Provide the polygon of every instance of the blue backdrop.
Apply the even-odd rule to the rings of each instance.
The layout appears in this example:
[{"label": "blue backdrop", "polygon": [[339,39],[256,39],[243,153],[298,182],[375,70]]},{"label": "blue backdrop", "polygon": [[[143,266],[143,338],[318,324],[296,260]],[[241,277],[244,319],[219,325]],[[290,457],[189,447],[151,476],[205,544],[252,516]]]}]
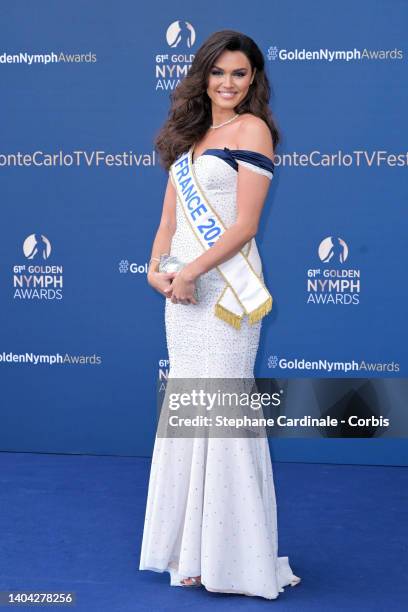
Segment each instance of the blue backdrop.
[{"label": "blue backdrop", "polygon": [[[204,3],[178,2],[176,9],[163,0],[142,6],[129,0],[56,3],[49,0],[37,3],[22,0],[3,2],[0,8],[1,134],[0,161],[2,216],[0,295],[2,315],[0,351],[1,407],[0,450],[150,455],[156,426],[156,381],[168,371],[162,298],[146,283],[146,266],[159,219],[167,176],[153,150],[153,138],[167,116],[170,92],[185,75],[194,53],[211,32],[225,28],[240,30],[254,38],[265,55],[266,67],[273,89],[271,105],[283,137],[277,152],[276,167],[257,240],[263,261],[266,282],[274,298],[273,312],[265,318],[255,374],[264,377],[324,377],[349,376],[401,379],[407,376],[406,323],[407,150],[406,146],[408,94],[406,34],[408,3],[373,1],[331,3],[258,1],[239,4],[226,0],[210,12]],[[406,464],[406,439],[274,439],[271,443],[274,460]],[[318,367],[304,371],[301,360],[318,361]],[[360,365],[358,371],[346,369],[353,361]]]}]

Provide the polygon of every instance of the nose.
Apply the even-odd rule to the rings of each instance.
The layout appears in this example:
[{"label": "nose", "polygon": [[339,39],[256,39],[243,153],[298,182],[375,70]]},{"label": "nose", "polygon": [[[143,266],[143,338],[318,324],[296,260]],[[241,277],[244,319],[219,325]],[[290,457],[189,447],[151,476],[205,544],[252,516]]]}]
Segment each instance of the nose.
[{"label": "nose", "polygon": [[232,84],[232,75],[230,74],[226,74],[224,77],[224,86],[226,87],[230,87]]}]

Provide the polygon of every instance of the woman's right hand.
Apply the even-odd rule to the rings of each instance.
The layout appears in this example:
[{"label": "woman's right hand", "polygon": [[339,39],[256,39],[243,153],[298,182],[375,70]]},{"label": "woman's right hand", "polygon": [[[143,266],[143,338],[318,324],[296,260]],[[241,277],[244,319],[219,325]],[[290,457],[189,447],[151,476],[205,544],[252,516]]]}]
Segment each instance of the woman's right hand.
[{"label": "woman's right hand", "polygon": [[159,272],[152,270],[148,272],[147,277],[148,283],[162,295],[167,298],[171,297],[171,292],[165,292],[165,290],[168,290],[170,286],[172,281],[176,274],[176,272],[168,272],[170,273],[163,272]]}]

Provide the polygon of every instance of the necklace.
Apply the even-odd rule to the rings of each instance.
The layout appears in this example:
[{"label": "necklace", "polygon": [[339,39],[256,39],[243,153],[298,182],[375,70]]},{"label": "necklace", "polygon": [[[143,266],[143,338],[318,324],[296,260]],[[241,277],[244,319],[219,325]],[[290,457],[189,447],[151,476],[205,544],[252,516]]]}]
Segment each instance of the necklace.
[{"label": "necklace", "polygon": [[230,119],[218,125],[213,126],[215,125],[210,126],[210,129],[216,129],[225,125],[231,122],[240,115],[238,114],[236,114]]}]

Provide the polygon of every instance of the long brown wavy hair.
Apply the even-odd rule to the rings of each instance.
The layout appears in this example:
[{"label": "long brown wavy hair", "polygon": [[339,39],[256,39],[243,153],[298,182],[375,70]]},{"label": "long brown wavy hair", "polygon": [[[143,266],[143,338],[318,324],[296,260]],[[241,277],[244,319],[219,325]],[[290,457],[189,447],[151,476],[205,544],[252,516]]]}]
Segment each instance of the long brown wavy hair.
[{"label": "long brown wavy hair", "polygon": [[247,57],[251,65],[252,71],[256,68],[255,78],[245,97],[234,109],[237,114],[250,113],[263,119],[267,124],[271,132],[274,149],[280,140],[280,135],[269,106],[271,87],[264,69],[264,57],[256,43],[249,37],[240,32],[229,30],[222,30],[212,34],[202,45],[197,52],[187,75],[170,95],[171,105],[167,119],[154,140],[154,145],[159,157],[161,165],[168,170],[177,157],[189,149],[192,145],[200,140],[208,130],[212,122],[211,101],[206,91],[208,86],[208,78],[212,67],[222,52],[226,50],[243,52]]}]

